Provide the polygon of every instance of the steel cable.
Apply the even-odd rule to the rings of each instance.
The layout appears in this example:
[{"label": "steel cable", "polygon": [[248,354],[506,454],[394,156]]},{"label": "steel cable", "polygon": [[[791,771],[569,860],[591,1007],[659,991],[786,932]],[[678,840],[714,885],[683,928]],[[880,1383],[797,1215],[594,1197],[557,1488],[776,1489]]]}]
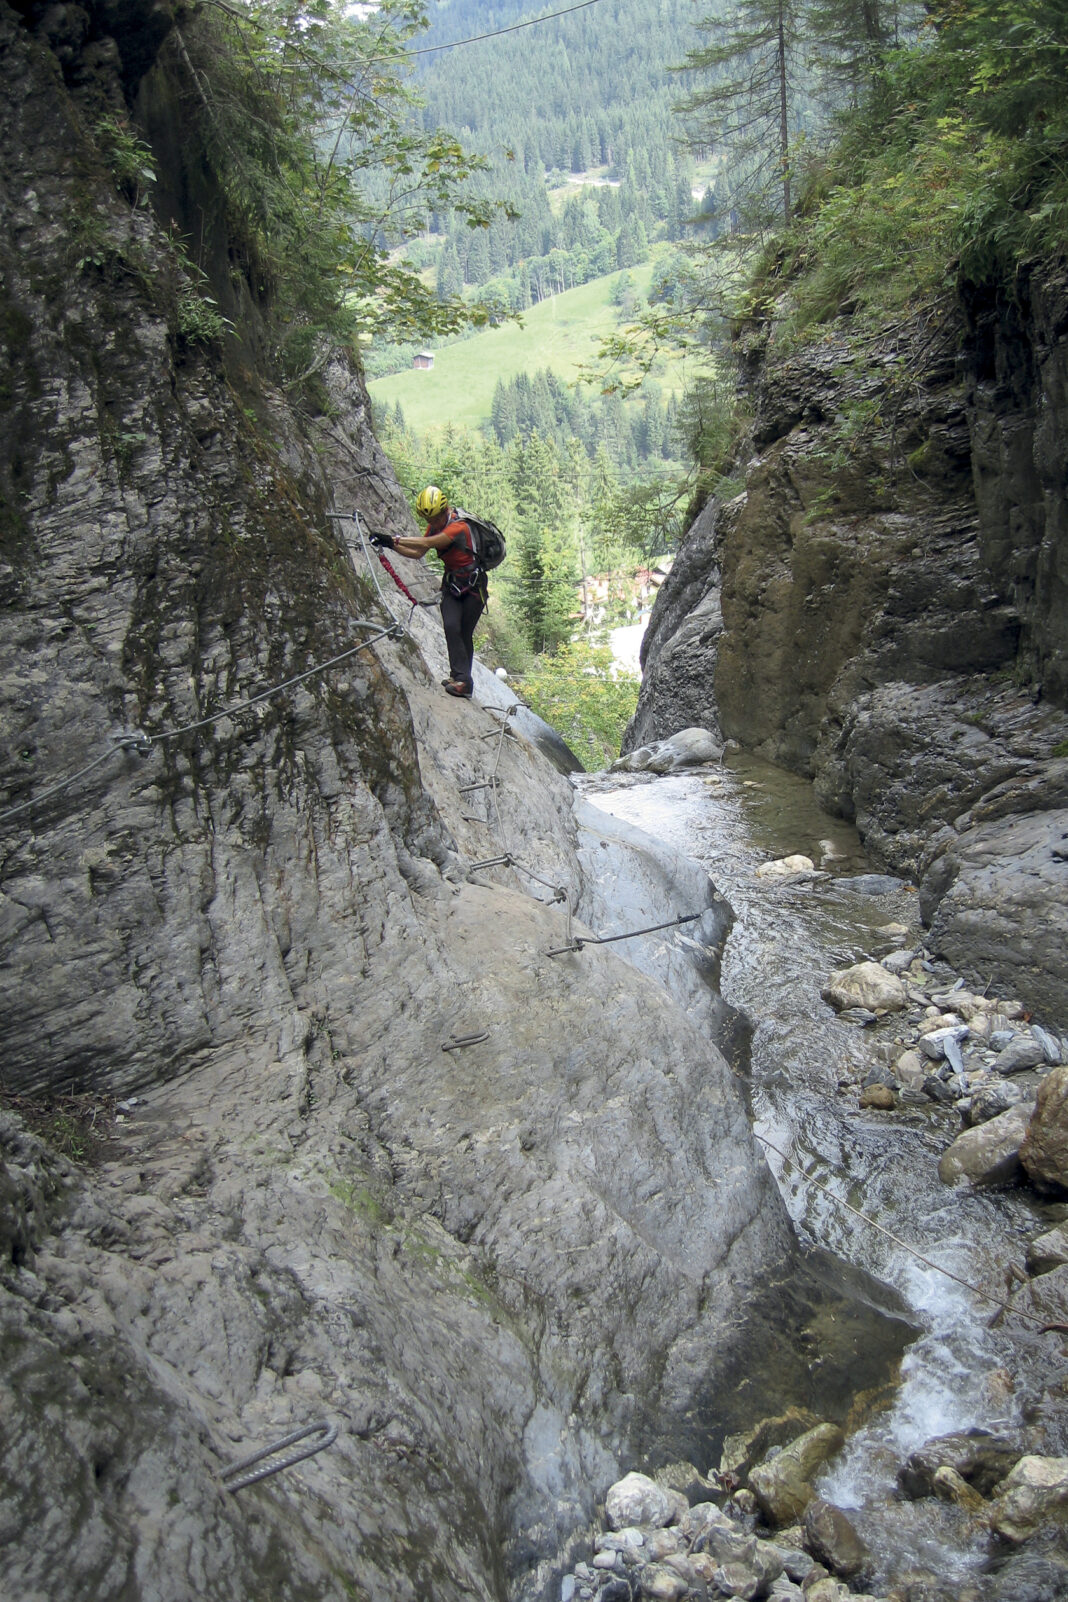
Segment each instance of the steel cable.
[{"label": "steel cable", "polygon": [[[1064,1327],[1049,1324],[1046,1320],[1015,1307],[1010,1302],[983,1289],[923,1254],[919,1249],[835,1193],[829,1186],[805,1172],[795,1157],[790,1157],[769,1139],[753,1130],[757,1140],[780,1157],[788,1165],[792,1164],[803,1177],[806,1183],[828,1195],[836,1203],[861,1221],[893,1242],[925,1266],[951,1280],[974,1295],[988,1301],[1019,1318],[1039,1326],[1041,1331]],[[832,1163],[826,1163],[829,1168],[848,1183],[850,1177]],[[826,1160],[809,1153],[818,1161]]]},{"label": "steel cable", "polygon": [[388,627],[361,620],[351,620],[351,627],[370,628],[378,631],[368,639],[271,687],[231,706],[225,707],[206,717],[174,729],[151,734],[141,730],[128,731],[112,737],[112,742],[108,749],[82,768],[58,781],[43,792],[0,813],[0,826],[61,793],[101,766],[119,750],[132,749],[145,756],[153,745],[159,745],[210,726],[227,717],[238,714],[340,664],[384,638],[401,638],[405,632],[403,626],[394,620]]}]

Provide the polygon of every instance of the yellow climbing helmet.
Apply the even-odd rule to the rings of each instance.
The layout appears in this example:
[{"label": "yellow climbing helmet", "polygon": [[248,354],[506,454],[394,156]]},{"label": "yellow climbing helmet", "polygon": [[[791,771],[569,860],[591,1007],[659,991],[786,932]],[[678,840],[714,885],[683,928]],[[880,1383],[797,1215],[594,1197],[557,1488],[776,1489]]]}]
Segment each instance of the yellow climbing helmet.
[{"label": "yellow climbing helmet", "polygon": [[447,508],[447,500],[441,489],[435,485],[428,485],[418,496],[416,503],[416,512],[423,520],[429,521]]}]

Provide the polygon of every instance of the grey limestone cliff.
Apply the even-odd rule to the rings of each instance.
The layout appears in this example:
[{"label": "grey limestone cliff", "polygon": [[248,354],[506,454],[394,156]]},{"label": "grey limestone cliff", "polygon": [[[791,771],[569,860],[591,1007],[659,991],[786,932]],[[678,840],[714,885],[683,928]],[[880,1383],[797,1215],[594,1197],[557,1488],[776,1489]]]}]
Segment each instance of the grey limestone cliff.
[{"label": "grey limestone cliff", "polygon": [[[9,1112],[0,1115],[0,1565],[20,1602],[70,1595],[157,1599],[537,1597],[589,1518],[597,1495],[630,1461],[691,1453],[705,1466],[715,1440],[746,1413],[739,1375],[846,1415],[850,1384],[875,1383],[861,1331],[834,1357],[835,1395],[814,1395],[821,1366],[777,1348],[778,1330],[836,1296],[808,1274],[695,987],[680,1000],[611,947],[549,957],[567,931],[560,886],[578,916],[605,913],[602,846],[575,817],[571,786],[523,732],[500,734],[501,715],[443,697],[438,623],[377,587],[349,526],[328,517],[331,505],[400,531],[411,516],[372,435],[360,376],[339,362],[324,375],[329,406],[299,413],[247,360],[181,334],[166,230],[118,192],[92,138],[89,96],[133,106],[168,36],[166,7],[0,9],[0,505],[0,885],[2,1097],[23,1110],[71,1092],[115,1115],[95,1168],[62,1159]],[[298,1468],[233,1495],[216,1478],[226,1463],[324,1416],[339,1426],[336,1444]],[[713,947],[727,920],[712,891],[663,863],[641,877],[674,914],[680,892],[703,895]],[[524,864],[472,870],[502,852]]]}]

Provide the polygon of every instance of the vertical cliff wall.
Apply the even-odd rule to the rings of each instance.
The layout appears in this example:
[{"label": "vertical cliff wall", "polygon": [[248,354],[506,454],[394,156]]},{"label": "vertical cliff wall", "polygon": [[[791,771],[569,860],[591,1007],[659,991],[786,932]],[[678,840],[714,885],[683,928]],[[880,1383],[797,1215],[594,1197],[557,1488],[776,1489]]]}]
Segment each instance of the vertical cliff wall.
[{"label": "vertical cliff wall", "polygon": [[[399,532],[411,518],[372,435],[360,375],[340,361],[323,374],[319,408],[285,397],[259,369],[255,288],[220,233],[207,254],[235,332],[206,329],[161,217],[120,191],[96,133],[101,107],[142,112],[170,202],[197,210],[211,174],[191,185],[168,109],[176,80],[166,6],[0,8],[0,939],[0,1090],[9,1108],[38,1109],[71,1092],[95,1129],[96,1167],[60,1159],[7,1112],[0,1115],[0,1461],[4,1582],[23,1599],[106,1593],[134,1598],[537,1597],[601,1491],[634,1457],[705,1456],[738,1415],[730,1375],[842,1412],[848,1400],[819,1393],[819,1376],[855,1363],[858,1385],[870,1383],[862,1330],[841,1318],[846,1346],[830,1353],[822,1292],[805,1272],[731,1075],[702,1022],[609,947],[554,959],[567,919],[548,884],[579,905],[583,852],[568,785],[523,736],[502,735],[499,716],[442,696],[439,623],[383,593],[328,513],[332,504]],[[338,1425],[337,1443],[301,1468],[231,1496],[216,1479],[226,1462],[325,1416]],[[814,1323],[803,1365],[775,1343],[778,1330]],[[676,878],[668,862],[658,867],[669,917]]]},{"label": "vertical cliff wall", "polygon": [[824,805],[855,820],[876,858],[921,882],[923,910],[946,957],[1060,1012],[1068,1005],[1068,970],[1064,962],[1065,734],[1065,579],[1068,572],[1068,443],[1066,281],[1063,269],[1047,267],[1002,290],[969,288],[957,304],[873,331],[842,317],[797,343],[767,327],[738,341],[738,353],[755,412],[741,498],[703,511],[653,609],[641,699],[626,744],[635,746],[696,721],[813,779]]}]

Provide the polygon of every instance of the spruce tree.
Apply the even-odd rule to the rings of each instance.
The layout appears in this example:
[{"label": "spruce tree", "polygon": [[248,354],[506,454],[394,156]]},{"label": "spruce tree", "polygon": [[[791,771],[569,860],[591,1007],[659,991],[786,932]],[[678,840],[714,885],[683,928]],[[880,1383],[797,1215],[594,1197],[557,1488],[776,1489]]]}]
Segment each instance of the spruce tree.
[{"label": "spruce tree", "polygon": [[791,175],[794,102],[800,68],[804,0],[738,0],[729,18],[707,16],[697,25],[715,41],[687,54],[683,70],[708,76],[712,81],[692,93],[678,108],[699,130],[694,143],[727,145],[735,167],[747,175],[748,199],[760,218],[767,212],[769,196],[777,189],[781,200],[776,210],[788,222],[792,213]]}]

